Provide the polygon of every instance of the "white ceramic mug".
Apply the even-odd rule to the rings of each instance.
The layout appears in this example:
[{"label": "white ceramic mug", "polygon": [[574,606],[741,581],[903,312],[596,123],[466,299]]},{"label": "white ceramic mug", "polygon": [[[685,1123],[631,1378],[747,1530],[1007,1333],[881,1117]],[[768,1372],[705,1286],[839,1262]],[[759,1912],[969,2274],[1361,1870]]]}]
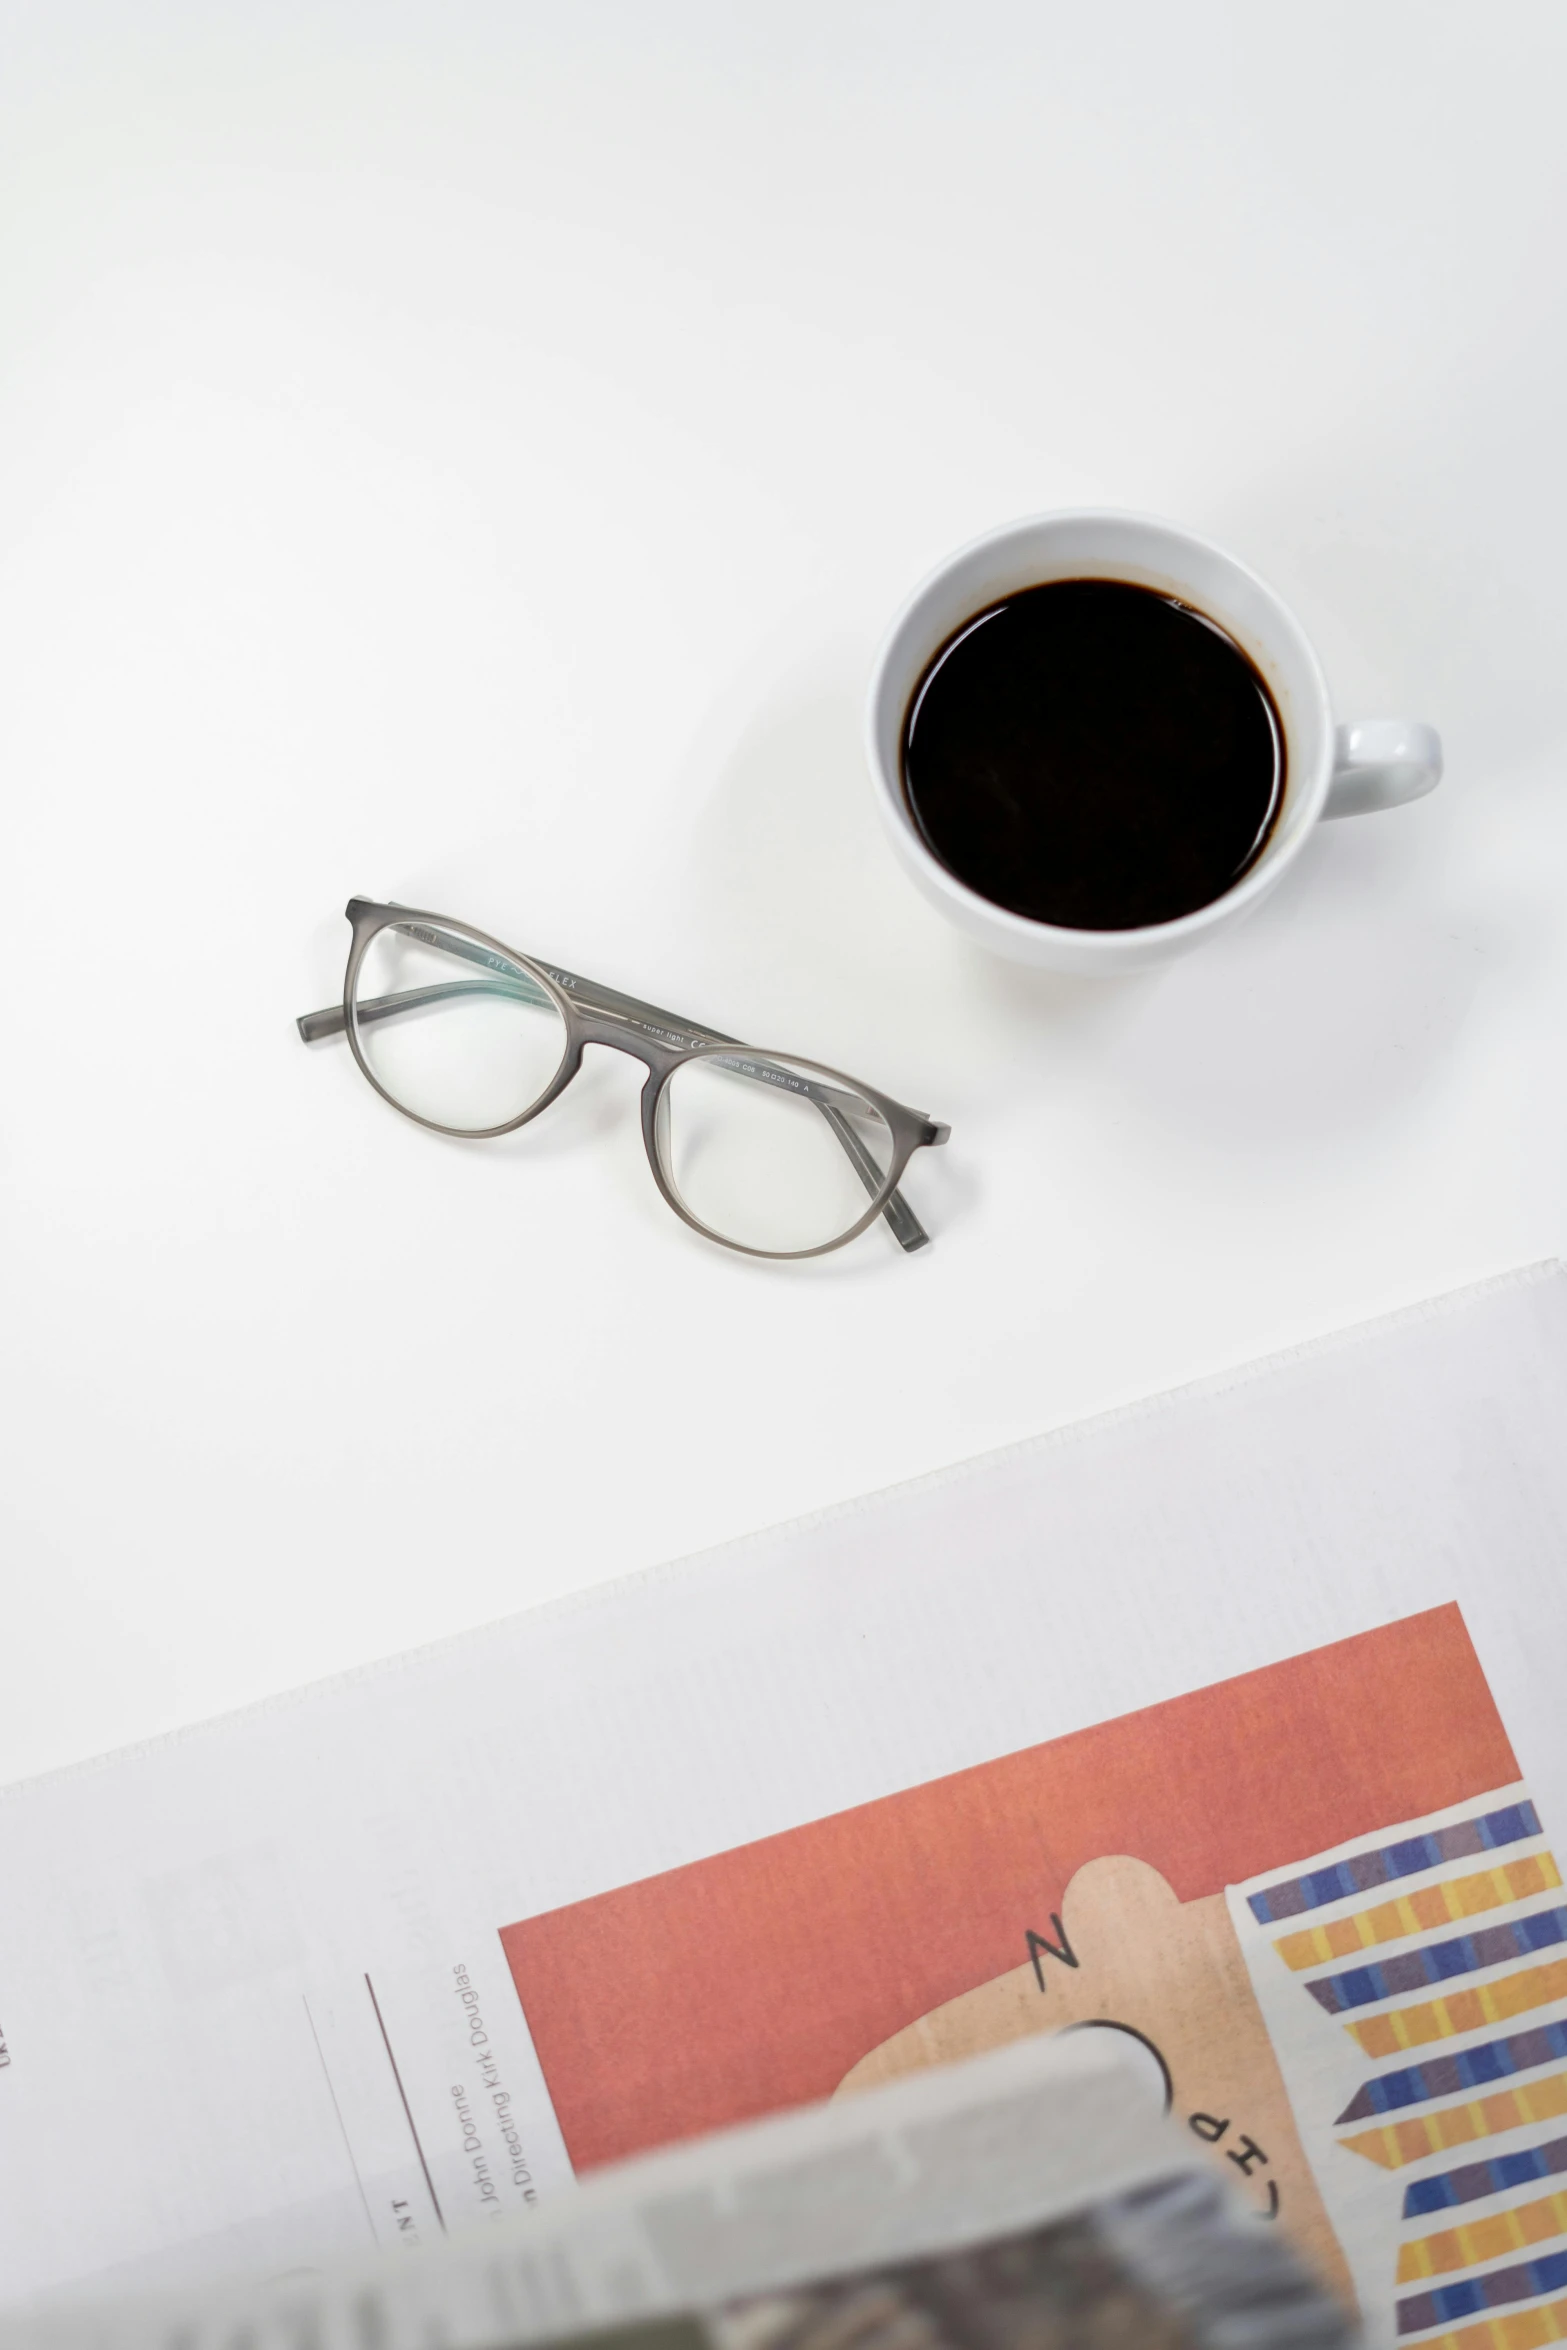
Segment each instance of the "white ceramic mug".
[{"label": "white ceramic mug", "polygon": [[[915,590],[892,624],[874,666],[867,713],[869,760],[883,817],[906,870],[928,898],[973,939],[1012,960],[1082,974],[1122,972],[1184,951],[1242,915],[1275,888],[1318,820],[1396,806],[1432,790],[1443,771],[1440,740],[1432,727],[1415,721],[1377,720],[1335,726],[1321,666],[1298,623],[1277,595],[1235,558],[1188,532],[1143,517],[1085,509],[1048,514],[990,531],[946,560]],[[1079,577],[1123,580],[1181,598],[1225,628],[1262,673],[1277,705],[1286,745],[1283,802],[1262,850],[1233,886],[1207,905],[1169,922],[1120,930],[1077,929],[1041,922],[1001,907],[965,884],[926,845],[911,814],[902,774],[903,731],[909,704],[931,659],[966,620],[1025,587]]]}]

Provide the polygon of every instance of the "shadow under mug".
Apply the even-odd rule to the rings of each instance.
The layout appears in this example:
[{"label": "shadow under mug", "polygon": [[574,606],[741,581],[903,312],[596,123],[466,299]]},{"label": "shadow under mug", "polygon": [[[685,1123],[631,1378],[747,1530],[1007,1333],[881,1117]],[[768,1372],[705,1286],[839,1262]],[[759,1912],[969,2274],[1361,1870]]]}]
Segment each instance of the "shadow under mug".
[{"label": "shadow under mug", "polygon": [[[1048,514],[1001,527],[974,541],[944,562],[916,589],[891,625],[873,669],[867,712],[868,755],[879,805],[895,849],[914,882],[936,906],[977,942],[1015,961],[1077,974],[1116,973],[1141,968],[1186,950],[1251,909],[1279,883],[1318,820],[1393,807],[1432,790],[1442,773],[1441,744],[1433,728],[1417,721],[1378,720],[1336,725],[1321,667],[1297,620],[1274,592],[1235,558],[1191,533],[1149,519],[1111,511],[1083,510]],[[1232,886],[1213,901],[1174,920],[1136,928],[1090,931],[1045,923],[1003,908],[964,883],[927,846],[912,815],[901,771],[907,709],[932,658],[965,621],[1023,589],[1063,579],[1118,579],[1181,598],[1224,628],[1263,674],[1277,707],[1286,745],[1283,801],[1262,850]]]}]

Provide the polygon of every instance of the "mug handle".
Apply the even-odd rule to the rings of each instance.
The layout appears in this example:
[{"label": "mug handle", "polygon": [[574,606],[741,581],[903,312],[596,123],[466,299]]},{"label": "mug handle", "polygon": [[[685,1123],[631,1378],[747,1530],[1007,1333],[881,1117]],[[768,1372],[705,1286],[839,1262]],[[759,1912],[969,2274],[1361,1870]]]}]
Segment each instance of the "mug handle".
[{"label": "mug handle", "polygon": [[1390,808],[1418,798],[1435,788],[1443,772],[1442,746],[1436,730],[1424,722],[1374,719],[1336,727],[1334,768],[1322,816],[1330,819]]}]

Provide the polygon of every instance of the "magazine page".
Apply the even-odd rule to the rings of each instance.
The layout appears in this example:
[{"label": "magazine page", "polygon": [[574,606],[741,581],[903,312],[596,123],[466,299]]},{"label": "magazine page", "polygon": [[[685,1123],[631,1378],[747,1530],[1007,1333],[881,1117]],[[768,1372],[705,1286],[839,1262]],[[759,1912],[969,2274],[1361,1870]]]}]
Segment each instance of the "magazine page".
[{"label": "magazine page", "polygon": [[376,2244],[411,2247],[542,2209],[574,2179],[635,2153],[1086,2021],[1117,2026],[1198,2151],[1357,2300],[1378,2341],[1517,2306],[1567,2315],[1567,2209],[1555,2194],[1567,2109],[1567,1918],[1553,1840],[1566,1816],[1567,1282],[1548,1268],[150,1746],[0,1796],[0,2293],[11,2303],[92,2281],[109,2290],[299,2271]]}]

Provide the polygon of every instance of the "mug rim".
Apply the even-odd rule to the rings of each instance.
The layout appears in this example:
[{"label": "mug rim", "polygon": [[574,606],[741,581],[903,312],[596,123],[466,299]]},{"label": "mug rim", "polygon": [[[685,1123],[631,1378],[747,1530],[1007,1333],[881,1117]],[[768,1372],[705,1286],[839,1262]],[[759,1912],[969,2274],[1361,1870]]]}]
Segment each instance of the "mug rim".
[{"label": "mug rim", "polygon": [[[883,633],[874,657],[865,707],[865,747],[878,798],[905,855],[911,855],[927,888],[946,898],[970,935],[988,926],[1014,941],[1054,945],[1078,959],[1131,947],[1174,951],[1269,893],[1309,837],[1327,799],[1333,764],[1333,717],[1327,682],[1316,653],[1296,616],[1275,589],[1229,549],[1193,530],[1135,510],[1106,507],[1050,509],[995,526],[967,540],[935,564],[906,596]],[[949,575],[982,550],[1060,526],[1099,523],[1134,527],[1179,548],[1194,548],[1239,577],[1261,599],[1307,675],[1319,718],[1321,749],[1285,841],[1274,833],[1252,865],[1226,890],[1203,906],[1164,922],[1106,929],[1088,929],[1043,921],[1007,908],[966,883],[938,858],[920,833],[902,785],[901,746],[908,701],[934,654],[955,632],[950,629],[926,648],[899,715],[895,774],[888,775],[878,739],[878,723],[893,653],[920,606]],[[1286,742],[1286,793],[1291,779],[1287,755],[1294,749],[1287,714],[1279,711]],[[1116,578],[1125,575],[1112,568],[1072,576]]]}]

